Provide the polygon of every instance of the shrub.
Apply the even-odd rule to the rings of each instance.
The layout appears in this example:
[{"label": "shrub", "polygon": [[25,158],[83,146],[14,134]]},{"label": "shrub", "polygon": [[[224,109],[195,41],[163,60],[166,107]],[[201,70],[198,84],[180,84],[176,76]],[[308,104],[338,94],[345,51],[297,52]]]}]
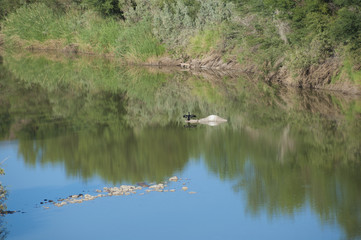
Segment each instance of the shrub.
[{"label": "shrub", "polygon": [[335,21],[331,26],[331,30],[333,38],[338,41],[349,42],[356,42],[361,33],[361,13],[360,9],[355,7],[356,8],[343,8],[338,11],[338,17]]},{"label": "shrub", "polygon": [[232,15],[233,7],[233,3],[225,3],[221,0],[209,1],[203,1],[197,0],[193,6],[187,6],[182,0],[178,0],[173,4],[165,4],[164,7],[155,14],[153,20],[153,31],[156,36],[169,47],[173,49],[184,47],[188,44],[189,38],[196,32],[221,23],[230,19]]},{"label": "shrub", "polygon": [[165,4],[164,8],[154,15],[153,22],[153,31],[156,36],[163,42],[167,44],[170,48],[174,48],[178,46],[184,46],[187,42],[188,38],[193,32],[193,24],[188,14],[188,9],[182,1],[178,1],[173,5]]}]

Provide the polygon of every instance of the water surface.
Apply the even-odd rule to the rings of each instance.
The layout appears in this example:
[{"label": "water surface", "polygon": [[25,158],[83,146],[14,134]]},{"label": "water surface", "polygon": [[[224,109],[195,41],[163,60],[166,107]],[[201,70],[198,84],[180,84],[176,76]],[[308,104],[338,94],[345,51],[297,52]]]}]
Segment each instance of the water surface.
[{"label": "water surface", "polygon": [[[181,72],[169,69],[122,67],[114,61],[75,56],[5,53],[0,64],[0,160],[7,159],[2,165],[6,174],[0,178],[8,193],[8,199],[4,202],[9,210],[20,210],[21,212],[1,217],[1,236],[5,239],[100,239],[307,239],[361,239],[361,99],[333,93],[300,91],[256,82],[249,76],[233,76],[225,74],[202,72]],[[175,175],[184,179],[178,183],[169,183],[169,188],[175,188],[176,192],[162,192],[106,197],[58,208],[50,204],[39,204],[46,199],[57,199],[80,193],[95,193],[96,189],[124,184],[163,182]],[[227,119],[227,123],[216,126],[199,125],[189,126],[183,122],[182,115],[189,111],[200,117],[216,114]],[[181,190],[183,183],[189,188],[186,192]]]}]

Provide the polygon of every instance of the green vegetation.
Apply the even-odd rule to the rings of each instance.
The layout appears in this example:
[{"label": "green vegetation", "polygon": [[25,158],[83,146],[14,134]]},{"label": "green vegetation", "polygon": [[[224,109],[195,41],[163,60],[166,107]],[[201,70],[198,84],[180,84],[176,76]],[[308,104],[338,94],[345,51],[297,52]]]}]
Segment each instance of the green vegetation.
[{"label": "green vegetation", "polygon": [[[213,54],[222,55],[225,62],[238,60],[244,69],[250,69],[269,80],[281,69],[286,70],[289,76],[311,76],[317,67],[329,63],[338,63],[337,67],[325,70],[323,81],[331,82],[327,76],[332,76],[332,83],[346,81],[355,84],[360,84],[361,40],[361,7],[359,1],[330,0],[332,1],[314,0],[293,1],[289,0],[263,1],[214,0],[210,1],[168,0],[47,0],[3,0],[1,4],[2,32],[8,45],[14,44],[34,48],[69,48],[77,51],[92,52],[123,57],[129,61],[144,61],[166,55],[186,61],[192,58],[203,58]],[[352,74],[338,74],[344,63],[349,64],[353,70]]]}]

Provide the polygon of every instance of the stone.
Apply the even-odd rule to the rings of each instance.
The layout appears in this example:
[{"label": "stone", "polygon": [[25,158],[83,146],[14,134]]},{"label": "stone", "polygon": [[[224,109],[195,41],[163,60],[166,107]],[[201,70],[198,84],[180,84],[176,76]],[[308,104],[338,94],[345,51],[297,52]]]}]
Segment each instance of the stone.
[{"label": "stone", "polygon": [[190,194],[196,194],[196,192],[192,191],[190,192],[188,193]]},{"label": "stone", "polygon": [[149,187],[151,190],[158,191],[164,189],[164,185],[160,183],[160,184],[153,185]]},{"label": "stone", "polygon": [[184,191],[188,190],[188,187],[182,187],[183,192]]},{"label": "stone", "polygon": [[101,190],[97,189],[96,192],[98,193],[103,192]]},{"label": "stone", "polygon": [[55,203],[54,205],[58,207],[61,207],[67,204],[66,202],[62,202],[60,203]]},{"label": "stone", "polygon": [[174,177],[169,178],[169,181],[173,181],[174,182],[178,181],[178,177],[176,176],[172,176]]},{"label": "stone", "polygon": [[171,189],[168,191],[172,192],[175,192],[175,189]]}]

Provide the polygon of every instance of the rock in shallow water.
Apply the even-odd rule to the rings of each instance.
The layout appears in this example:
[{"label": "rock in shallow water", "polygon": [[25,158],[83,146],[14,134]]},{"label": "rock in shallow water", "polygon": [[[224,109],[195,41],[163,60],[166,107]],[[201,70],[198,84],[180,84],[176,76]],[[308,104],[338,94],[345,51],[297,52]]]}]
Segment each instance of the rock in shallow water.
[{"label": "rock in shallow water", "polygon": [[176,176],[172,176],[174,177],[169,178],[169,181],[173,181],[174,182],[178,181],[178,177]]},{"label": "rock in shallow water", "polygon": [[[65,199],[58,198],[58,202],[54,202],[52,200],[48,200],[48,202],[52,202],[54,206],[61,207],[67,204],[71,204],[80,203],[102,197],[110,196],[129,195],[138,193],[136,190],[141,190],[145,191],[138,195],[143,195],[146,193],[157,191],[158,192],[175,192],[177,189],[168,189],[168,185],[166,185],[167,182],[157,184],[155,183],[143,190],[146,185],[144,184],[138,184],[138,186],[126,185],[122,185],[118,187],[104,187],[103,190],[98,189],[93,192],[100,193],[95,196],[89,194],[85,194],[71,195]],[[182,180],[176,176],[172,176],[174,177],[169,178],[169,181],[174,182],[180,181],[181,184]],[[182,189],[183,191],[187,191],[189,187],[183,186]],[[191,195],[197,192],[189,192]],[[99,194],[102,192],[107,194]],[[181,185],[186,185],[184,183]]]}]

